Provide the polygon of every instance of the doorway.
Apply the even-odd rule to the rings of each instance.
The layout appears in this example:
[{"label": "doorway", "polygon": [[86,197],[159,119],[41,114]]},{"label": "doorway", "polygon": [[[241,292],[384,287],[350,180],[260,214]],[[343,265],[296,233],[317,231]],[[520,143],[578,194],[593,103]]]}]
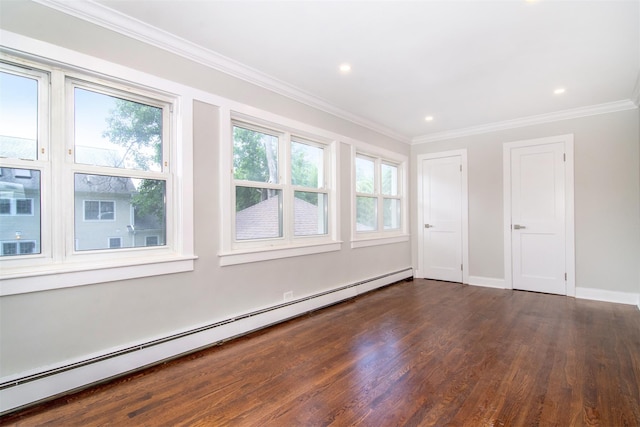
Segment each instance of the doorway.
[{"label": "doorway", "polygon": [[415,277],[463,283],[468,283],[468,206],[467,173],[467,154],[465,149],[421,155],[417,157],[418,187],[418,270]]},{"label": "doorway", "polygon": [[508,288],[564,295],[575,296],[575,282],[573,224],[573,135],[560,136],[508,143],[503,146],[504,184],[504,227],[505,281]]}]

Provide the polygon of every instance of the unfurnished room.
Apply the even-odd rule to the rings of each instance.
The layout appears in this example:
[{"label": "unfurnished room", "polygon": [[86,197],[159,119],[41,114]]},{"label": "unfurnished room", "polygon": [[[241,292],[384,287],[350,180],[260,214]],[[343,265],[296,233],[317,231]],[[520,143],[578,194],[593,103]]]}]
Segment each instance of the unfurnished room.
[{"label": "unfurnished room", "polygon": [[499,1],[0,0],[0,425],[99,426],[640,426],[640,1],[503,0]]}]

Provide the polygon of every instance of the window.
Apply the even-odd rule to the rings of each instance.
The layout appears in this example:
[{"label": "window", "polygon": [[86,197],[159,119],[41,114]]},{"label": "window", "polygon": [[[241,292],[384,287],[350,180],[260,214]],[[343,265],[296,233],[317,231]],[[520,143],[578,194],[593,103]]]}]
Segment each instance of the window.
[{"label": "window", "polygon": [[298,237],[327,235],[329,226],[328,214],[329,204],[329,192],[325,182],[327,149],[325,145],[294,136],[285,132],[257,127],[244,123],[233,123],[233,172],[235,192],[235,238],[237,242],[252,240],[281,239],[287,243]]},{"label": "window", "polygon": [[[230,157],[232,169],[230,196],[233,208],[229,216],[231,232],[223,245],[226,251],[222,259],[223,265],[265,259],[262,255],[246,256],[242,262],[233,257],[235,251],[258,253],[268,248],[272,257],[290,256],[297,248],[319,246],[335,243],[335,193],[332,189],[335,151],[332,143],[320,137],[311,137],[307,133],[271,123],[253,123],[249,121],[232,120],[232,140]],[[294,248],[293,252],[280,252],[276,256],[272,249],[285,250]],[[317,250],[322,251],[337,249],[332,247]],[[315,249],[307,249],[308,253],[315,253]]]},{"label": "window", "polygon": [[25,255],[37,253],[36,248],[36,241],[4,241],[0,243],[0,248],[1,252],[0,255],[5,256]]},{"label": "window", "polygon": [[84,221],[98,221],[115,220],[115,201],[98,201],[90,200],[88,201],[84,201]]},{"label": "window", "polygon": [[[397,155],[391,155],[387,158],[360,152],[354,146],[353,151],[354,179],[354,232],[353,237],[354,241],[385,240],[380,243],[403,241],[407,239],[406,222],[406,202],[404,192],[404,167],[407,159]],[[370,243],[356,243],[353,247],[366,246]]]},{"label": "window", "polygon": [[122,247],[122,238],[120,237],[110,237],[108,240],[108,247],[111,248],[118,248]]},{"label": "window", "polygon": [[[177,120],[191,116],[191,89],[148,75],[103,62],[100,71],[114,74],[108,75],[81,71],[94,66],[95,61],[82,55],[67,52],[66,61],[71,67],[48,60],[39,64],[33,51],[27,57],[12,57],[18,49],[9,54],[4,46],[0,50],[0,281],[0,295],[107,281],[193,270],[191,219],[185,212],[189,212],[193,197],[183,189],[187,183],[175,179],[182,170],[189,170],[191,164],[190,131],[178,132]],[[41,280],[42,275],[74,273],[66,281]],[[50,58],[59,50],[31,45]],[[187,107],[180,109],[182,95]]]},{"label": "window", "polygon": [[16,215],[32,215],[33,213],[33,200],[31,199],[17,199],[15,200],[16,208]]}]

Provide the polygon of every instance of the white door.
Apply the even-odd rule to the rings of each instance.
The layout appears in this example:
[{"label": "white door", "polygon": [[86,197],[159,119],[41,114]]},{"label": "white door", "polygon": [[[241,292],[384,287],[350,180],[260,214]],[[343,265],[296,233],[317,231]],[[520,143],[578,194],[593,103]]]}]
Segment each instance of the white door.
[{"label": "white door", "polygon": [[456,282],[463,282],[462,261],[462,200],[463,194],[462,189],[461,156],[446,157],[422,160],[422,217],[423,236],[421,244],[423,245],[422,256],[423,277],[433,279]]},{"label": "white door", "polygon": [[565,178],[564,143],[559,142],[547,144],[530,146],[511,149],[511,219],[512,277],[514,289],[566,295],[565,220]]}]

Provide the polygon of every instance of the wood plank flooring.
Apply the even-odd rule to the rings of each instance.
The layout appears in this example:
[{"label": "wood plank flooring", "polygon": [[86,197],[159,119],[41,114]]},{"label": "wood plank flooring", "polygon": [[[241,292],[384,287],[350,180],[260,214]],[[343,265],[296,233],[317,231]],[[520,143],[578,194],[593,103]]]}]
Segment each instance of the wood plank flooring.
[{"label": "wood plank flooring", "polygon": [[98,426],[352,426],[640,426],[640,311],[634,306],[598,302],[534,293],[483,288],[416,279],[402,282],[227,343],[58,400],[5,417],[1,425]]}]

